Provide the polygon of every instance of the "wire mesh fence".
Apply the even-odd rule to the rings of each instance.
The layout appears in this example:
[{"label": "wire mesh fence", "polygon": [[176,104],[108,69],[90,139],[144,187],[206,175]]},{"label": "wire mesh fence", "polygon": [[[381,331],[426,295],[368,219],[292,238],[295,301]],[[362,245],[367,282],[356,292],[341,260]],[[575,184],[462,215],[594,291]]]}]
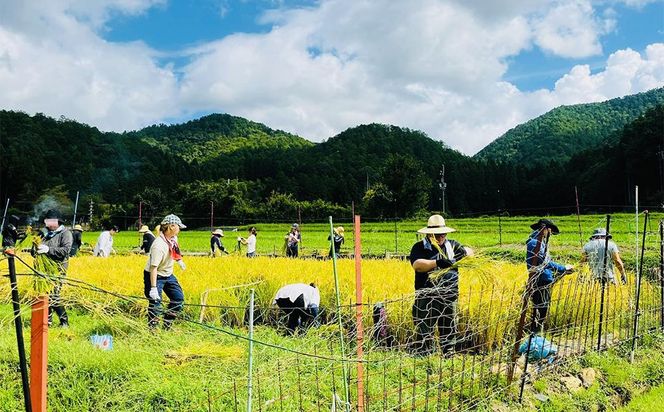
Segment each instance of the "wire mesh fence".
[{"label": "wire mesh fence", "polygon": [[[298,330],[288,344],[273,344],[268,332],[254,339],[253,368],[253,410],[266,411],[364,410],[369,411],[430,411],[472,409],[529,381],[534,374],[554,368],[567,359],[591,351],[601,350],[637,340],[644,335],[664,328],[664,281],[662,274],[660,228],[644,228],[639,261],[624,283],[604,281],[595,277],[590,269],[571,276],[561,276],[551,285],[535,286],[526,283],[498,284],[489,280],[463,288],[452,298],[445,289],[425,290],[373,301],[356,302],[352,299],[339,305],[327,305],[315,319],[304,312]],[[246,291],[250,283],[229,291],[219,287],[219,293],[238,293],[237,305],[212,304],[203,299],[186,302],[181,323],[231,335],[243,342],[249,341],[245,328],[249,320]],[[244,410],[249,393],[246,375],[236,374],[207,388],[201,410]],[[146,304],[143,297],[121,293],[71,277],[56,279],[72,289],[80,289],[110,297],[103,308],[135,316],[143,316],[137,306]],[[254,326],[286,335],[289,314],[270,303],[265,297],[253,312]],[[541,317],[542,302],[532,297],[544,290],[550,295],[544,304],[548,311]],[[70,306],[86,306],[73,292],[64,303]],[[357,319],[358,310],[361,314],[364,337],[360,342]],[[28,270],[23,275],[40,276],[36,271]],[[344,342],[348,346],[345,355],[339,349]],[[362,344],[362,356],[358,357],[358,344]],[[424,340],[429,341],[426,350],[422,350]],[[340,319],[342,334],[336,326]],[[535,348],[533,340],[543,344]],[[420,328],[426,323],[425,334]],[[606,223],[600,220],[594,226]]]}]

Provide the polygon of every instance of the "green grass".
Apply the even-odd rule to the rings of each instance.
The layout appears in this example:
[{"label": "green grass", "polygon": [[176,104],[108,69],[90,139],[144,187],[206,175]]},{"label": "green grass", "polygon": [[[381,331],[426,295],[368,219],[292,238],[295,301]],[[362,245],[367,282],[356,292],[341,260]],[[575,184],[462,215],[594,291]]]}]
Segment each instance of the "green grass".
[{"label": "green grass", "polygon": [[[193,323],[179,322],[171,332],[148,333],[143,320],[119,311],[101,313],[72,310],[70,329],[51,329],[49,340],[49,403],[51,411],[83,411],[98,410],[121,411],[181,411],[234,410],[236,386],[238,410],[243,410],[246,397],[247,356],[246,341],[218,330],[207,329]],[[263,410],[298,410],[301,393],[303,410],[330,409],[332,386],[338,393],[342,383],[340,363],[312,358],[257,344],[255,348],[255,406],[260,402]],[[554,396],[549,403],[538,406],[542,410],[588,410],[616,399],[627,400],[664,381],[664,343],[645,339],[633,366],[627,363],[624,351],[618,350],[586,355],[577,366],[592,366],[602,371],[604,384],[570,397]],[[426,387],[427,369],[435,371],[428,379],[436,379],[439,368],[444,371],[458,370],[463,358],[459,356],[440,364],[427,358],[415,359],[399,351],[386,353],[375,352],[372,356],[383,361],[370,364],[368,384],[375,408],[381,409],[383,364],[387,372],[385,386],[389,392],[388,405],[397,404],[400,394],[407,409],[414,389],[417,395],[417,409],[422,410],[421,400]],[[449,236],[492,257],[522,262],[525,240],[536,217],[502,217],[502,245],[499,244],[498,220],[495,216],[470,219],[449,219],[448,224],[459,231]],[[22,408],[20,377],[17,367],[17,353],[10,306],[6,297],[0,304],[0,411],[16,411]],[[381,254],[391,250],[406,255],[416,238],[415,231],[425,225],[424,221],[397,222],[396,245],[394,223],[367,223],[362,226],[362,248],[364,253]],[[303,352],[339,356],[337,330],[332,326],[311,331],[304,337],[286,337],[269,327],[257,326],[256,340]],[[581,245],[595,228],[605,226],[604,216],[581,216],[582,237],[579,236],[576,216],[552,217],[563,233],[551,239],[551,254],[554,259],[578,259]],[[635,255],[634,215],[625,214],[612,216],[612,232],[628,265],[633,264]],[[258,250],[260,254],[279,253],[288,224],[255,224],[258,228]],[[302,224],[303,254],[327,253],[329,224]],[[209,231],[182,231],[180,242],[184,252],[205,252],[209,244]],[[115,239],[115,248],[125,254],[141,242],[137,232],[122,231]],[[94,333],[113,333],[115,349],[105,352],[92,348],[88,337]],[[660,215],[653,216],[648,237],[648,258],[654,262],[658,257],[657,220]],[[347,241],[341,252],[349,253],[354,245],[351,222],[340,222],[346,229]],[[234,232],[226,229],[225,245],[232,250],[237,234],[246,235],[247,225]],[[223,331],[246,337],[246,328],[223,328]],[[83,242],[94,243],[98,234],[87,232],[83,234]],[[555,383],[536,383],[538,391]],[[29,341],[29,330],[26,326],[23,333]],[[403,388],[399,393],[400,375]],[[444,398],[448,388],[443,386]]]},{"label": "green grass", "polygon": [[[634,363],[629,363],[629,344],[615,347],[603,352],[591,352],[576,359],[569,360],[560,371],[541,376],[531,385],[535,393],[547,394],[550,400],[543,402],[532,399],[534,407],[541,411],[600,411],[625,406],[618,410],[634,411],[654,411],[661,410],[661,401],[664,395],[664,334],[645,335],[636,350]],[[559,381],[560,376],[577,375],[582,368],[593,368],[598,374],[595,383],[587,389],[572,393],[563,388]]]},{"label": "green grass", "polygon": [[[487,253],[515,260],[522,260],[524,244],[531,231],[529,227],[539,217],[500,217],[500,227],[497,216],[475,218],[447,219],[447,224],[458,231],[449,236],[467,246],[487,249]],[[426,225],[426,219],[420,221],[376,222],[362,223],[361,239],[363,255],[382,255],[386,253],[407,254],[418,237],[416,231]],[[552,237],[551,252],[553,257],[579,257],[581,244],[586,242],[594,229],[606,226],[606,215],[584,215],[580,217],[580,224],[575,215],[548,217],[558,224],[562,234]],[[238,236],[247,236],[247,230],[251,225],[258,228],[257,249],[259,254],[283,254],[284,237],[290,228],[288,224],[260,223],[232,228],[224,228],[225,234],[223,241],[225,247],[231,251],[235,250]],[[613,214],[611,222],[611,232],[627,263],[634,262],[636,253],[635,218],[634,214]],[[301,255],[327,254],[329,249],[329,223],[305,223],[301,225],[302,231]],[[208,252],[210,231],[186,230],[180,234],[180,243],[184,252]],[[141,238],[137,232],[123,231],[115,236],[114,247],[120,253],[126,253],[140,244]],[[652,251],[658,248],[657,240],[658,220],[664,218],[664,213],[651,213],[647,243]],[[348,221],[333,222],[335,226],[342,225],[346,230],[346,241],[342,248],[342,254],[352,253],[354,245],[353,224]],[[83,241],[91,245],[95,243],[100,232],[84,232]],[[643,229],[643,214],[639,219],[639,234]],[[240,253],[246,252],[245,246]]]},{"label": "green grass", "polygon": [[654,411],[662,410],[662,405],[664,405],[664,383],[650,390],[645,393],[634,398],[629,404],[617,410],[621,412],[631,412]]},{"label": "green grass", "polygon": [[[111,317],[74,311],[71,315],[70,329],[52,328],[49,332],[49,359],[48,394],[49,410],[70,412],[99,410],[118,411],[234,411],[236,395],[238,410],[244,410],[247,394],[247,341],[207,328],[180,321],[172,330],[149,333],[143,323],[123,316]],[[333,390],[342,397],[342,375],[340,363],[292,353],[258,344],[254,348],[254,410],[277,411],[314,410],[320,405],[322,410],[330,410]],[[410,407],[414,392],[418,411],[423,410],[425,394],[428,388],[430,406],[436,403],[436,392],[432,390],[439,372],[459,369],[461,357],[439,363],[438,357],[414,358],[402,352],[392,351],[388,353],[375,352],[367,358],[379,361],[365,369],[365,377],[374,410],[382,408],[383,389],[387,391],[387,405],[394,406],[401,400],[405,407]],[[0,331],[0,411],[15,411],[23,408],[15,336],[9,322],[10,306],[3,303],[0,307],[0,317],[3,321]],[[294,350],[334,358],[340,356],[336,326],[311,329],[303,336],[287,337],[271,328],[258,326],[254,339]],[[88,339],[92,333],[110,333],[114,335],[113,350],[103,351],[93,348]],[[224,329],[246,337],[246,329]],[[356,375],[355,363],[350,366],[351,383]],[[356,399],[354,382],[351,386],[352,399]],[[443,387],[443,399],[447,399],[448,387]],[[352,358],[354,349],[347,346],[348,356]],[[30,336],[27,326],[23,331],[25,336]],[[477,397],[479,388],[475,388],[472,393]],[[469,395],[467,388],[460,396]],[[383,366],[387,372],[383,381]]]}]

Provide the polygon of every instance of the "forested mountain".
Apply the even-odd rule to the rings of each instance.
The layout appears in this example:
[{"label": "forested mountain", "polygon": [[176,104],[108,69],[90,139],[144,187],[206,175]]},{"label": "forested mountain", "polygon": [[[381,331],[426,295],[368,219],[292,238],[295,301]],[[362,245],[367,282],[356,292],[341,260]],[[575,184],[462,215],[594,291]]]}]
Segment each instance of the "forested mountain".
[{"label": "forested mountain", "polygon": [[577,153],[602,145],[615,143],[621,129],[648,110],[658,105],[664,104],[664,87],[641,93],[598,103],[582,104],[558,107],[540,116],[510,130],[488,145],[475,155],[477,159],[492,160],[503,162],[527,162],[536,159],[549,159],[553,158],[564,162]]},{"label": "forested mountain", "polygon": [[[612,137],[600,145],[573,153],[568,160],[561,156],[545,156],[536,161],[506,162],[468,157],[417,131],[390,125],[372,124],[350,128],[320,144],[231,115],[211,115],[176,126],[159,125],[128,133],[104,133],[92,127],[63,118],[56,120],[40,114],[32,116],[19,112],[0,111],[0,199],[12,198],[13,213],[30,214],[32,206],[47,195],[55,197],[64,209],[71,208],[76,191],[82,192],[80,214],[93,201],[96,224],[109,219],[120,219],[117,223],[131,223],[138,215],[138,205],[141,201],[144,221],[170,211],[186,215],[194,226],[207,226],[212,202],[217,216],[235,222],[254,220],[292,220],[300,214],[303,219],[321,219],[328,215],[350,215],[351,204],[367,218],[409,217],[421,210],[444,210],[449,214],[490,213],[505,209],[513,213],[529,210],[547,211],[574,205],[574,186],[578,187],[582,205],[595,209],[630,204],[634,185],[639,184],[642,204],[658,205],[664,201],[664,105],[659,105],[620,129],[600,133]],[[446,190],[444,206],[439,177],[444,165]]]}]

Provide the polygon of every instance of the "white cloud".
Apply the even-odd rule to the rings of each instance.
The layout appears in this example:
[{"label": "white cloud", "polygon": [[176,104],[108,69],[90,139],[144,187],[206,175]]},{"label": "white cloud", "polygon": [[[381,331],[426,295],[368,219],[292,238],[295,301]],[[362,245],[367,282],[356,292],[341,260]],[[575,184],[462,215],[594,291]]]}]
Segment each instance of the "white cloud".
[{"label": "white cloud", "polygon": [[[4,13],[0,19],[0,90],[0,107],[35,112],[43,112],[57,117],[61,115],[94,125],[106,130],[120,130],[140,127],[178,113],[177,100],[177,84],[175,76],[169,69],[160,67],[154,63],[155,52],[141,43],[116,44],[107,42],[98,37],[91,27],[69,12],[70,2],[26,2],[11,6],[2,3]],[[108,7],[120,8],[128,12],[137,12],[152,2],[124,1],[107,1]],[[96,15],[101,8],[88,9],[86,16]]]},{"label": "white cloud", "polygon": [[600,36],[613,30],[615,23],[613,19],[605,17],[603,20],[596,17],[592,6],[588,0],[579,0],[557,4],[542,16],[534,19],[535,43],[545,51],[564,57],[578,58],[601,54],[602,48],[599,40]]},{"label": "white cloud", "polygon": [[624,3],[625,5],[639,9],[651,3],[661,2],[661,0],[616,0],[616,2],[620,3]]},{"label": "white cloud", "polygon": [[604,70],[593,75],[587,65],[576,66],[567,74],[557,81],[553,91],[561,104],[573,104],[603,100],[664,86],[664,43],[655,43],[647,47],[644,57],[637,52],[630,49],[617,51],[609,56]]},{"label": "white cloud", "polygon": [[82,5],[80,0],[46,2],[26,1],[17,6],[0,1],[0,108],[67,116],[108,130],[132,129],[197,112],[216,111],[242,116],[315,140],[323,140],[347,128],[369,122],[390,123],[421,130],[470,155],[515,125],[560,105],[602,100],[664,86],[664,44],[652,44],[642,53],[628,49],[613,52],[606,60],[606,66],[594,74],[587,65],[576,65],[551,88],[525,93],[503,79],[510,60],[535,46],[559,56],[591,55],[601,51],[599,37],[610,29],[615,15],[607,12],[599,19],[588,2],[502,0],[484,8],[481,0],[416,0],[405,2],[386,0],[329,0],[305,9],[278,9],[264,15],[264,22],[274,25],[267,34],[235,34],[182,52],[192,63],[177,69],[155,63],[163,55],[141,43],[122,44],[106,42],[100,37],[110,13],[138,14],[162,2],[151,0],[111,0]]}]

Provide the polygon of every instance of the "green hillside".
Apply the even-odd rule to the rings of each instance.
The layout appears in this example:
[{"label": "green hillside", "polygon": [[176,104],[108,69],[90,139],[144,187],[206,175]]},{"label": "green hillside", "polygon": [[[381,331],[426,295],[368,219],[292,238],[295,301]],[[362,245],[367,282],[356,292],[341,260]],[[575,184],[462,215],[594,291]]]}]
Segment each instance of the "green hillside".
[{"label": "green hillside", "polygon": [[[603,143],[588,147],[546,146],[540,140],[526,139],[511,159],[530,159],[526,162],[507,162],[487,156],[468,157],[427,136],[423,132],[391,125],[371,124],[352,127],[319,144],[239,117],[217,114],[174,126],[159,125],[128,133],[106,133],[66,118],[55,119],[39,114],[31,116],[21,112],[0,111],[0,199],[12,198],[12,212],[33,216],[32,206],[50,195],[71,208],[77,191],[82,192],[81,204],[95,203],[94,216],[98,223],[111,220],[124,225],[137,219],[139,201],[145,218],[155,217],[167,212],[179,213],[198,220],[196,225],[209,226],[210,205],[214,204],[215,216],[232,222],[321,219],[329,215],[349,216],[352,206],[366,218],[380,219],[411,216],[433,210],[455,215],[507,211],[511,213],[560,212],[561,208],[575,209],[574,186],[578,187],[581,202],[591,212],[633,204],[633,186],[639,184],[641,201],[650,206],[664,203],[664,163],[661,156],[664,146],[664,103],[638,116],[634,113],[664,95],[664,88],[597,105],[585,105],[562,108],[519,127],[525,130],[537,127],[571,131],[581,123],[581,113],[592,107],[604,107],[603,116],[593,116],[594,136],[607,136]],[[530,161],[537,149],[548,153],[537,162]],[[443,199],[440,177],[444,165],[446,191]],[[573,123],[570,116],[553,115],[570,112],[577,116]],[[615,130],[617,119],[625,124]],[[538,149],[524,145],[535,142]],[[569,149],[569,155],[557,155]]]},{"label": "green hillside", "polygon": [[664,104],[664,87],[646,92],[602,102],[559,107],[510,130],[473,156],[478,159],[505,162],[521,162],[554,157],[558,160],[567,160],[575,154],[600,145],[616,143],[616,132],[654,106]]},{"label": "green hillside", "polygon": [[202,163],[243,150],[255,150],[272,149],[287,150],[291,148],[312,147],[313,143],[301,137],[278,130],[273,130],[262,124],[239,117],[223,114],[213,114],[178,125],[160,125],[150,126],[135,132],[128,133],[126,137],[139,139],[147,145],[158,149],[163,152],[170,153],[190,163]]}]

